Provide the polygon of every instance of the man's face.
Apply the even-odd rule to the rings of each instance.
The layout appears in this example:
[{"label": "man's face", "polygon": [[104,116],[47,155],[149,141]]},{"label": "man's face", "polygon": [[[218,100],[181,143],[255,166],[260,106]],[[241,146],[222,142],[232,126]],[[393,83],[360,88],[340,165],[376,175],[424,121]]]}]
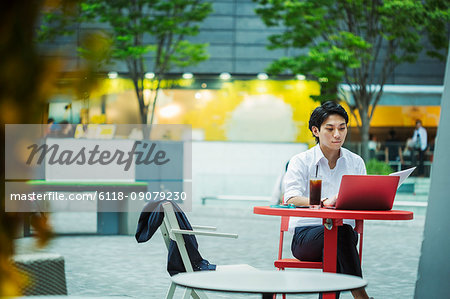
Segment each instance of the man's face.
[{"label": "man's face", "polygon": [[344,118],[337,114],[333,114],[328,117],[321,125],[320,130],[316,127],[312,127],[312,129],[314,136],[318,137],[321,145],[327,148],[334,150],[339,150],[343,144],[345,140],[347,133],[347,126]]},{"label": "man's face", "polygon": [[422,125],[423,124],[419,121],[417,122],[416,123],[416,129],[420,128]]}]

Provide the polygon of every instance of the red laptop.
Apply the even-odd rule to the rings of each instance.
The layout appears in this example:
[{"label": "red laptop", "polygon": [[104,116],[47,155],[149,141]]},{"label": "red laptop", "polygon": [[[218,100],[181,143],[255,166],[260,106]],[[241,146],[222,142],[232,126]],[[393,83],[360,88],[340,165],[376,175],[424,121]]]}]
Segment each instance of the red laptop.
[{"label": "red laptop", "polygon": [[393,205],[394,200],[400,177],[398,176],[372,175],[344,175],[342,178],[335,208],[342,210],[391,210]]}]

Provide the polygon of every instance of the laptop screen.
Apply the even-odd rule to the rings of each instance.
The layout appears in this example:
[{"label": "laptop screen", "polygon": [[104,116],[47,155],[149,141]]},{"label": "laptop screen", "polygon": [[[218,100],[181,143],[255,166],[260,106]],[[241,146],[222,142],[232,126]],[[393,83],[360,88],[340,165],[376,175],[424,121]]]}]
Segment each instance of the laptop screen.
[{"label": "laptop screen", "polygon": [[336,203],[336,209],[357,210],[388,210],[392,209],[393,204],[399,180],[399,176],[369,175],[344,175],[342,178],[338,196]]}]

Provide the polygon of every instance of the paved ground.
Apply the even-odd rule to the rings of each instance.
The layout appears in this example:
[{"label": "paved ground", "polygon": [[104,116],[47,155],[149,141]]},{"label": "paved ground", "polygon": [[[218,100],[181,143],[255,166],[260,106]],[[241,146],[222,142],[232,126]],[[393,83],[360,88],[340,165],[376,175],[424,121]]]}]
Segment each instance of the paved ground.
[{"label": "paved ground", "polygon": [[[133,236],[68,236],[55,238],[44,251],[59,253],[65,257],[67,282],[69,295],[80,296],[123,296],[139,298],[164,298],[170,280],[165,268],[167,251],[158,232],[148,243],[137,244]],[[425,208],[414,208],[415,219],[411,221],[365,221],[363,268],[365,278],[369,281],[368,292],[377,299],[386,298],[413,298],[424,225]],[[233,264],[246,263],[261,269],[273,269],[273,261],[277,254],[279,217],[252,215],[252,209],[244,203],[236,203],[231,206],[221,203],[209,203],[205,206],[194,206],[193,212],[187,214],[193,224],[213,225],[219,227],[219,231],[239,233],[239,239],[199,237],[200,251],[203,257],[216,264]],[[95,214],[81,214],[74,213],[65,216],[63,221],[55,223],[55,227],[69,229],[75,227],[82,231],[89,231],[89,226],[95,227]],[[35,250],[32,246],[33,240],[29,238],[17,240],[18,252],[22,253]],[[227,294],[214,292],[209,294],[210,298],[260,298],[260,296],[240,294]],[[317,298],[316,295],[297,295],[288,298]],[[288,255],[290,236],[284,245]],[[347,291],[341,298],[353,298]],[[182,293],[178,291],[175,297],[181,297]]]},{"label": "paved ground", "polygon": [[[163,298],[169,285],[169,277],[165,270],[166,252],[161,235],[157,233],[149,242],[138,245],[132,236],[70,236],[57,238],[43,251],[61,253],[65,258],[68,289],[69,295],[86,296],[126,296],[138,298]],[[424,223],[425,208],[416,208],[416,218],[412,221],[366,221],[365,230],[363,268],[365,277],[369,282],[368,293],[376,298],[413,298]],[[242,204],[224,209],[223,204],[213,203],[203,206],[196,206],[189,216],[193,224],[216,225],[222,231],[239,233],[239,239],[231,239],[199,237],[200,250],[203,256],[212,263],[220,264],[247,263],[260,269],[273,269],[272,262],[276,256],[279,221],[277,217],[253,215],[251,209]],[[261,298],[253,295],[210,293],[210,298]],[[17,240],[19,252],[33,251],[31,238]],[[83,223],[83,217],[74,213],[66,218],[65,225]],[[318,298],[314,295],[288,296],[297,298]],[[350,293],[344,293],[342,298],[351,298]],[[284,248],[289,249],[289,239]],[[177,297],[181,297],[181,292],[177,292]]]}]

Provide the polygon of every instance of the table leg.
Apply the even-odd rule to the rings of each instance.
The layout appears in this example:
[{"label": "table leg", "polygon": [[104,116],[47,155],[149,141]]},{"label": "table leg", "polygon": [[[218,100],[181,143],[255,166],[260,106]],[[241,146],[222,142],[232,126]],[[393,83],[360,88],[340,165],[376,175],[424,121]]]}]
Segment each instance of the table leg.
[{"label": "table leg", "polygon": [[[324,243],[323,266],[323,272],[329,272],[336,273],[337,257],[337,234],[339,226],[343,225],[342,219],[324,219],[324,223],[325,227],[324,232]],[[323,299],[332,299],[336,298],[336,293],[323,293]]]},{"label": "table leg", "polygon": [[355,231],[360,234],[359,237],[359,255],[360,263],[362,266],[362,256],[363,238],[363,228],[364,224],[363,220],[356,220]]}]

